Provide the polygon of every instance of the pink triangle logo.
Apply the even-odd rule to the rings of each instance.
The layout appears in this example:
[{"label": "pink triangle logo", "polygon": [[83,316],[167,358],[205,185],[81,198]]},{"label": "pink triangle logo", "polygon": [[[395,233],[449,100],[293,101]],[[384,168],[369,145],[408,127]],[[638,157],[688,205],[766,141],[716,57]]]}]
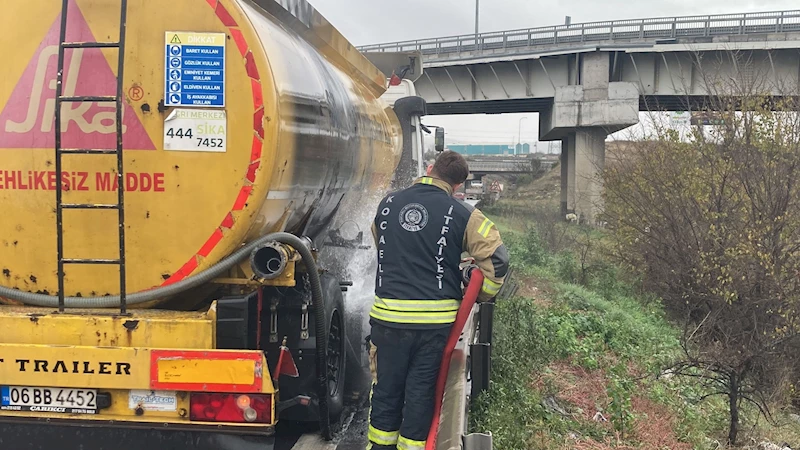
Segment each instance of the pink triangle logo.
[{"label": "pink triangle logo", "polygon": [[[60,21],[60,16],[52,26],[25,70],[0,115],[0,149],[27,148],[53,148],[55,144],[54,118]],[[111,103],[63,103],[62,108],[62,148],[86,148],[109,149],[116,148],[116,133],[115,106]],[[100,49],[75,49],[66,51],[63,95],[67,96],[100,95],[116,95],[116,78],[107,60]],[[123,115],[123,144],[125,149],[138,150],[155,150],[155,146],[131,106],[124,102]],[[84,17],[74,1],[70,0],[68,13],[67,42],[95,42],[94,37]]]}]

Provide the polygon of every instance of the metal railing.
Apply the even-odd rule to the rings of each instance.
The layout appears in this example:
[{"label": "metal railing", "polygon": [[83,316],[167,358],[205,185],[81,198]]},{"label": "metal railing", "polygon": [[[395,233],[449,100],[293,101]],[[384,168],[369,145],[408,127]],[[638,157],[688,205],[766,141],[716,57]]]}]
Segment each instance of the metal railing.
[{"label": "metal railing", "polygon": [[361,52],[420,51],[426,55],[433,55],[471,51],[498,50],[542,46],[572,45],[595,42],[623,40],[663,40],[684,38],[792,32],[800,32],[800,10],[735,14],[638,19],[584,23],[486,33],[466,35],[378,44],[359,47]]},{"label": "metal railing", "polygon": [[470,346],[477,337],[479,317],[477,313],[480,308],[476,304],[469,319],[465,325],[461,336],[452,355],[447,380],[436,446],[436,450],[447,450],[460,449],[462,440],[468,429],[468,414],[471,388],[468,378],[470,366]]}]

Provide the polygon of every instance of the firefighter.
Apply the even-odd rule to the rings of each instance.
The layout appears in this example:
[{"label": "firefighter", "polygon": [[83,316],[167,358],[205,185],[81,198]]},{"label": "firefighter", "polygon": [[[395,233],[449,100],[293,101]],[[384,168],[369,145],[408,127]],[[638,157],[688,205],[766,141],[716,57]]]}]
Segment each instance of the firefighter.
[{"label": "firefighter", "polygon": [[464,251],[473,258],[485,277],[479,301],[490,301],[498,293],[508,269],[508,253],[494,224],[476,208],[452,196],[453,192],[468,178],[469,170],[466,160],[458,153],[446,151],[439,156],[428,176],[418,179],[410,188],[388,195],[380,204],[372,228],[377,247],[378,259],[375,300],[370,313],[371,333],[370,363],[373,373],[368,450],[424,450],[433,414],[435,386],[446,341],[463,295],[460,265]]}]

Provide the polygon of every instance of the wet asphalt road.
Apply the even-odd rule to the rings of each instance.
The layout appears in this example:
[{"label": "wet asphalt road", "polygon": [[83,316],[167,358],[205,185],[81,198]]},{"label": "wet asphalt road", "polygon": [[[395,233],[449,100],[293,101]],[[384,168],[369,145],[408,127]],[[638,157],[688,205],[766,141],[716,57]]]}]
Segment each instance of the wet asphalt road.
[{"label": "wet asphalt road", "polygon": [[333,442],[325,442],[319,436],[318,431],[314,425],[280,424],[277,431],[275,450],[364,450],[367,442],[368,409],[365,405],[360,407],[351,407],[349,412],[345,414],[343,423],[339,425],[340,431],[335,434]]},{"label": "wet asphalt road", "polygon": [[367,441],[368,417],[369,408],[363,407],[354,414],[348,428],[339,437],[336,448],[338,450],[362,450],[366,447]]}]

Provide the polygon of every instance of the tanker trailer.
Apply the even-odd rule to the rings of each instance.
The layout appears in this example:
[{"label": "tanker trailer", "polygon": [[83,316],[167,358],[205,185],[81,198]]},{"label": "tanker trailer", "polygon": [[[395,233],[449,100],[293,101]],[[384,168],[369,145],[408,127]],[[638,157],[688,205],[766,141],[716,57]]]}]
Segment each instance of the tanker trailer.
[{"label": "tanker trailer", "polygon": [[162,448],[228,449],[271,448],[278,416],[319,421],[324,435],[342,408],[348,349],[360,346],[348,340],[342,284],[317,253],[345,205],[359,204],[361,196],[387,190],[403,150],[403,119],[380,101],[387,78],[304,1],[244,0],[9,0],[0,16],[0,38],[5,58],[0,73],[0,330],[0,448],[37,449],[50,447],[91,449]]}]

